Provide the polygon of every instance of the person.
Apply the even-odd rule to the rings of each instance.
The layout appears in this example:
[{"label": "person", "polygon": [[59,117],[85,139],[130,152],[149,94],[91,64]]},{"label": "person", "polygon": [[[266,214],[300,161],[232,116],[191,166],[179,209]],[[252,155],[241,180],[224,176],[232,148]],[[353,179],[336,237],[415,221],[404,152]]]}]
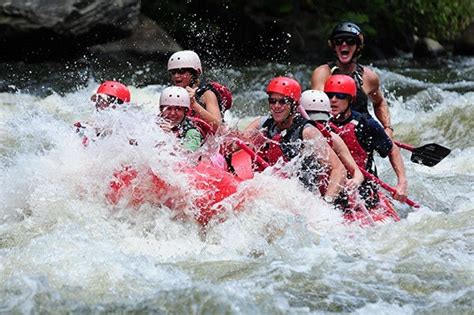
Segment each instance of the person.
[{"label": "person", "polygon": [[[315,190],[319,185],[318,179],[321,171],[328,173],[328,182],[324,197],[325,202],[332,203],[339,194],[346,179],[346,170],[334,152],[328,145],[320,131],[309,122],[298,114],[297,109],[301,94],[300,84],[294,79],[287,77],[275,77],[269,83],[266,89],[271,116],[259,117],[249,124],[245,130],[248,135],[257,130],[263,132],[266,141],[261,144],[258,153],[271,165],[275,165],[282,157],[286,162],[298,157],[304,158],[299,174],[299,178],[308,189]],[[311,150],[310,155],[306,154],[307,149]]]},{"label": "person", "polygon": [[174,133],[181,141],[185,149],[192,151],[195,151],[200,148],[203,142],[203,138],[202,131],[195,125],[191,119],[186,116],[187,113],[190,109],[190,104],[191,102],[186,88],[175,86],[165,88],[161,93],[159,106],[160,108],[160,127],[166,131]]},{"label": "person", "polygon": [[223,109],[220,108],[219,103],[218,94],[215,90],[209,89],[206,90],[201,88],[199,78],[202,73],[202,66],[199,56],[193,51],[189,50],[177,51],[169,57],[167,68],[170,75],[171,83],[176,86],[184,88],[188,91],[191,101],[191,107],[192,111],[189,113],[193,116],[197,116],[212,126],[214,132],[216,131],[223,121]]},{"label": "person", "polygon": [[[375,175],[376,173],[373,156],[375,150],[382,157],[389,157],[392,167],[396,174],[398,182],[395,188],[397,193],[393,197],[398,200],[404,200],[407,195],[407,181],[403,161],[399,149],[393,143],[380,124],[367,114],[362,114],[352,110],[351,102],[355,100],[357,91],[356,83],[349,75],[331,75],[327,80],[324,86],[324,91],[328,96],[330,100],[331,110],[331,116],[329,123],[331,129],[341,137],[349,149],[355,161],[359,167]],[[367,208],[374,208],[379,202],[379,195],[375,186],[370,181],[365,181],[361,186],[359,190],[360,195],[366,202]]]},{"label": "person", "polygon": [[[101,83],[95,93],[91,96],[91,100],[95,105],[96,111],[101,111],[110,108],[114,109],[118,106],[122,105],[131,101],[131,95],[130,91],[127,86],[117,81],[105,81]],[[104,131],[87,125],[90,124],[83,122],[77,122],[73,125],[76,129],[76,133],[78,133],[82,139],[82,144],[86,147],[89,143],[89,138],[86,134],[86,130],[89,126],[89,129],[94,128],[95,130],[95,137],[100,137],[104,135]],[[132,145],[133,140],[130,140]]]},{"label": "person", "polygon": [[127,86],[119,82],[115,81],[104,81],[98,88],[95,94],[91,95],[91,99],[95,104],[96,110],[102,110],[106,108],[111,107],[115,109],[117,105],[119,105],[130,102],[131,98],[131,93]]},{"label": "person", "polygon": [[352,109],[360,113],[368,113],[368,100],[371,99],[374,109],[375,115],[382,125],[386,133],[392,138],[393,136],[393,129],[391,125],[390,113],[387,102],[380,88],[380,80],[378,76],[372,69],[361,65],[358,61],[365,45],[364,36],[360,27],[356,24],[352,22],[343,22],[336,25],[332,32],[328,41],[329,46],[334,52],[336,60],[319,66],[313,71],[311,79],[311,89],[323,90],[326,80],[333,74],[343,74],[350,75],[355,81],[357,85],[357,97]]},{"label": "person", "polygon": [[324,92],[317,90],[307,90],[302,93],[300,101],[300,111],[303,117],[309,120],[314,121],[315,125],[322,134],[327,140],[332,149],[333,149],[347,170],[349,175],[345,183],[346,190],[350,192],[355,191],[360,186],[364,179],[363,175],[359,169],[355,161],[341,137],[335,133],[330,131],[329,127],[326,124],[330,117],[330,110],[331,110],[329,98]]}]

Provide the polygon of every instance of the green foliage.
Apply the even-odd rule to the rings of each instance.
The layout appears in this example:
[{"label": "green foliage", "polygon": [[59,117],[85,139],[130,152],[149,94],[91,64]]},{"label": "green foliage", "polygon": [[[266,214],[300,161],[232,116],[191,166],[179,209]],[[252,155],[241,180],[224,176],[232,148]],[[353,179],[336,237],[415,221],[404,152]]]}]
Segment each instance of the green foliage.
[{"label": "green foliage", "polygon": [[[441,41],[449,41],[455,39],[465,28],[468,24],[474,20],[472,12],[474,12],[474,1],[470,0],[439,0],[435,1],[429,0],[396,0],[391,2],[390,7],[395,9],[405,23],[410,22],[415,33],[420,36],[428,36]],[[399,19],[396,23],[400,23]]]}]

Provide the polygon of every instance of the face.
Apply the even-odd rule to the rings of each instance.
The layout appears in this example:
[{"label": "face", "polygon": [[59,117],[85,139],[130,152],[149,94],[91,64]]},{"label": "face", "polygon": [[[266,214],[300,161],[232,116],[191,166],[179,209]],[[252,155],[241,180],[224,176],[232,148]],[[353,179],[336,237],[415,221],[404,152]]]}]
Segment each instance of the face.
[{"label": "face", "polygon": [[186,87],[191,85],[192,78],[192,74],[190,70],[188,69],[181,68],[179,69],[175,69],[169,70],[171,82],[173,85],[185,88]]},{"label": "face", "polygon": [[342,37],[332,40],[337,57],[342,64],[346,64],[351,62],[352,58],[356,52],[357,50],[357,40],[355,37],[351,37],[347,36],[349,37]]},{"label": "face", "polygon": [[110,95],[99,93],[95,93],[97,94],[92,95],[91,99],[94,103],[95,101],[95,106],[98,111],[110,107],[108,106],[112,106],[114,109],[118,101],[116,97]]},{"label": "face", "polygon": [[166,120],[174,127],[180,124],[183,120],[186,114],[187,108],[182,106],[163,106],[159,109],[161,109],[161,116]]},{"label": "face", "polygon": [[332,93],[328,92],[325,94],[327,94],[330,100],[331,110],[331,116],[336,117],[342,113],[346,111],[349,106],[351,96],[347,94],[341,93]]},{"label": "face", "polygon": [[286,120],[290,114],[291,110],[291,103],[288,98],[281,94],[277,93],[269,93],[268,102],[270,110],[272,117],[276,123],[280,123]]}]

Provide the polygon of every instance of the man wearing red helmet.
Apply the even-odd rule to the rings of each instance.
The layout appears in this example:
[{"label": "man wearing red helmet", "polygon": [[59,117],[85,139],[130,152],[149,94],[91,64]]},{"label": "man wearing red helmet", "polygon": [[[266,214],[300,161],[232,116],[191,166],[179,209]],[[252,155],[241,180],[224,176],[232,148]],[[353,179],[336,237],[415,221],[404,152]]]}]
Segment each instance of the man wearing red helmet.
[{"label": "man wearing red helmet", "polygon": [[[258,118],[248,125],[245,131],[257,130],[262,131],[267,140],[260,147],[258,152],[270,165],[274,165],[280,158],[289,161],[296,157],[303,157],[303,161],[299,176],[302,181],[310,190],[314,190],[319,186],[318,179],[322,172],[328,173],[329,183],[324,197],[327,202],[333,202],[341,190],[346,179],[346,170],[334,152],[329,146],[319,130],[310,122],[298,115],[297,108],[301,95],[301,87],[296,80],[286,77],[276,77],[270,81],[267,87],[268,100],[271,117],[266,116]],[[309,154],[303,149],[311,148]]]},{"label": "man wearing red helmet", "polygon": [[344,22],[337,25],[333,30],[328,43],[330,47],[334,52],[336,57],[336,61],[321,65],[314,70],[311,79],[311,85],[312,89],[323,90],[325,82],[330,75],[335,74],[345,74],[351,76],[355,81],[357,85],[357,96],[352,105],[352,109],[361,113],[368,113],[368,98],[372,101],[376,117],[381,123],[386,133],[391,137],[393,136],[393,129],[391,125],[390,115],[388,105],[380,88],[380,80],[377,74],[372,70],[359,64],[358,59],[362,52],[364,45],[364,36],[359,26],[352,22]]},{"label": "man wearing red helmet", "polygon": [[95,104],[97,110],[102,110],[111,106],[114,108],[119,105],[130,102],[130,92],[127,86],[119,82],[113,81],[104,81],[99,87],[94,95],[92,95],[91,99]]},{"label": "man wearing red helmet", "polygon": [[[359,167],[375,174],[373,156],[374,151],[378,152],[381,157],[389,157],[392,166],[397,176],[398,182],[396,188],[397,193],[393,196],[398,200],[403,200],[407,195],[407,181],[403,161],[399,150],[384,131],[381,125],[367,114],[362,114],[352,110],[351,101],[356,97],[357,89],[355,81],[349,76],[345,75],[332,75],[326,81],[324,87],[324,91],[330,99],[331,111],[332,116],[329,122],[331,129],[341,137],[349,149]],[[378,204],[378,195],[374,186],[370,183],[366,181],[361,186],[359,190],[362,196],[366,201],[367,207],[372,208]]]},{"label": "man wearing red helmet", "polygon": [[[96,110],[100,111],[110,107],[111,108],[115,109],[117,105],[122,105],[122,104],[130,102],[131,98],[130,92],[127,86],[119,82],[115,81],[104,81],[98,88],[96,92],[91,96],[91,100],[95,103]],[[82,137],[83,141],[83,145],[86,146],[89,142],[89,138],[85,134],[85,130],[87,126],[87,123],[76,122],[74,125],[76,128],[76,132]],[[101,132],[97,131],[95,136],[100,136]],[[135,140],[131,140],[130,139],[131,143]]]}]

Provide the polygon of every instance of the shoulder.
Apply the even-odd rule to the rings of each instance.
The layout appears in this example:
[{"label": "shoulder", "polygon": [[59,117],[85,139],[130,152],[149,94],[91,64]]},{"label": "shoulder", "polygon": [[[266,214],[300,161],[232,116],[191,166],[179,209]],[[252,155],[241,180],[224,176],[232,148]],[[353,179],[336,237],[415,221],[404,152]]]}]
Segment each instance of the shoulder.
[{"label": "shoulder", "polygon": [[314,69],[312,74],[311,81],[311,87],[312,89],[323,90],[324,88],[324,84],[326,80],[331,74],[331,70],[328,65],[329,64],[323,64]]},{"label": "shoulder", "polygon": [[354,111],[352,111],[353,119],[354,119],[360,122],[364,128],[368,128],[373,130],[377,130],[380,129],[383,133],[383,128],[378,121],[377,121],[368,114],[366,113],[361,113]]},{"label": "shoulder", "polygon": [[322,137],[322,133],[313,125],[309,123],[308,123],[304,125],[303,130],[303,139],[308,140],[313,139],[317,139]]},{"label": "shoulder", "polygon": [[363,67],[364,71],[363,75],[364,85],[367,85],[365,86],[370,87],[370,90],[373,90],[374,88],[378,88],[380,84],[380,79],[379,77],[374,70],[369,67],[365,66]]},{"label": "shoulder", "polygon": [[203,97],[217,98],[215,92],[211,89],[205,89],[203,93],[202,94]]}]

